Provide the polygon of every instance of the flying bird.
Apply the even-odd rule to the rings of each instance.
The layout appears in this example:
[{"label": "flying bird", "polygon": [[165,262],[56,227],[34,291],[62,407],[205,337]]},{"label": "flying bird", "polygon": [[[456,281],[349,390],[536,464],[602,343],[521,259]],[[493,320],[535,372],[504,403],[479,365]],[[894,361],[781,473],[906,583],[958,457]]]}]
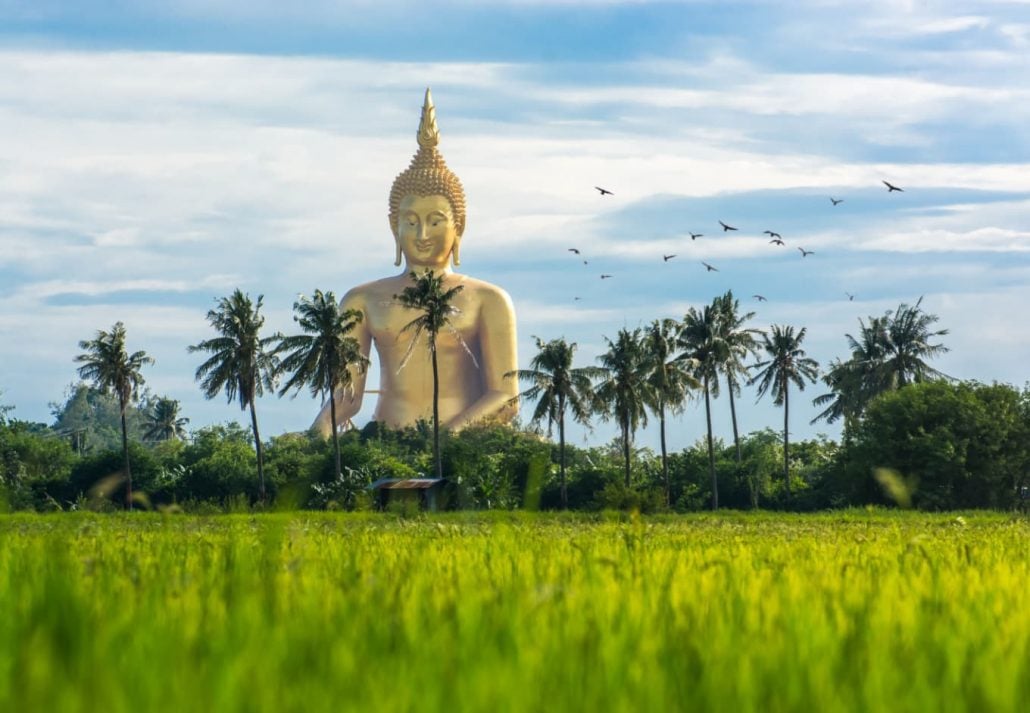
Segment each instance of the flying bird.
[{"label": "flying bird", "polygon": [[777,238],[778,239],[783,237],[778,233],[773,231],[768,230],[764,230],[763,233],[773,238]]},{"label": "flying bird", "polygon": [[729,231],[734,231],[738,230],[737,228],[730,226],[726,224],[720,220],[719,223],[722,227],[724,231],[724,232]]},{"label": "flying bird", "polygon": [[603,279],[608,279],[614,276],[610,275],[611,274],[602,274],[601,276],[600,274],[600,279],[605,280]]},{"label": "flying bird", "polygon": [[690,236],[691,240],[695,240],[696,238],[701,237],[704,235],[702,234],[695,234],[691,232],[688,231],[688,232]]},{"label": "flying bird", "polygon": [[855,296],[845,290],[845,293],[850,301],[853,301]]},{"label": "flying bird", "polygon": [[588,265],[589,263],[587,260],[583,260],[583,263],[584,265]]},{"label": "flying bird", "polygon": [[767,298],[759,294],[756,294],[752,297],[759,301],[763,302],[767,301]]},{"label": "flying bird", "polygon": [[842,202],[844,202],[844,199],[836,199],[832,197],[830,197],[831,203],[835,206]]},{"label": "flying bird", "polygon": [[609,190],[606,189],[599,186],[595,186],[595,189],[598,190],[601,196],[608,195],[614,195],[614,193]]},{"label": "flying bird", "polygon": [[576,248],[569,248],[568,251],[578,255],[580,254],[580,250]]},{"label": "flying bird", "polygon": [[888,187],[888,192],[892,192],[896,191],[900,192],[904,192],[904,189],[897,187],[885,180],[881,182]]},{"label": "flying bird", "polygon": [[574,301],[578,301],[581,300],[581,297],[576,296],[575,298],[574,296]]},{"label": "flying bird", "polygon": [[663,260],[664,262],[668,262],[668,261],[677,256],[674,254],[670,255],[663,255]]},{"label": "flying bird", "polygon": [[708,272],[714,271],[718,271],[718,269],[703,261],[702,262],[701,264],[705,266]]},{"label": "flying bird", "polygon": [[814,251],[807,251],[804,249],[800,247],[796,248],[802,253],[803,258],[810,254],[814,254]]},{"label": "flying bird", "polygon": [[776,244],[780,246],[785,246],[785,242],[781,239],[779,238],[775,238],[769,241],[770,244]]}]

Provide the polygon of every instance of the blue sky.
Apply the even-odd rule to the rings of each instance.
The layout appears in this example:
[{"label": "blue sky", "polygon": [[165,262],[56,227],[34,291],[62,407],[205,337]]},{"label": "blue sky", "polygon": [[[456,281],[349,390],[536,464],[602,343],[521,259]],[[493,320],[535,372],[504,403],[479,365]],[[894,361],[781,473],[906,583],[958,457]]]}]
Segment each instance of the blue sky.
[{"label": "blue sky", "polygon": [[[132,347],[146,349],[158,362],[145,373],[152,391],[179,399],[194,426],[243,417],[223,401],[205,402],[192,378],[197,360],[184,347],[209,336],[204,313],[233,287],[264,296],[269,329],[291,330],[291,302],[318,287],[341,294],[358,282],[394,273],[385,202],[392,179],[409,161],[424,87],[433,87],[447,162],[463,179],[470,206],[461,270],[507,288],[519,314],[520,362],[529,362],[533,335],[576,341],[582,364],[590,364],[619,329],[677,316],[730,288],[756,314],[755,327],[777,323],[808,327],[808,353],[824,364],[845,353],[845,337],[863,318],[920,299],[950,332],[938,367],[955,377],[1024,384],[1030,350],[1024,315],[1030,296],[1030,5],[1020,2],[567,2],[274,2],[267,0],[0,2],[0,345],[0,390],[19,418],[44,421],[75,376],[76,343],[121,319]],[[319,407],[303,393],[294,399],[265,398],[258,406],[266,434],[301,430]],[[744,432],[782,423],[779,410],[745,392],[739,412]],[[837,426],[809,425],[816,385],[791,402],[794,437],[839,433]],[[689,445],[702,435],[703,416],[695,404],[669,429],[672,447]],[[716,431],[729,437],[728,403],[715,401]],[[616,429],[599,423],[590,441],[607,442]],[[768,245],[765,229],[783,234],[786,248]],[[566,251],[574,245],[591,260],[585,267]],[[719,233],[718,219],[741,228],[731,236]],[[651,427],[639,439],[652,447],[658,438]],[[607,185],[616,195],[600,198],[592,186]],[[888,196],[883,178],[906,188]]]}]

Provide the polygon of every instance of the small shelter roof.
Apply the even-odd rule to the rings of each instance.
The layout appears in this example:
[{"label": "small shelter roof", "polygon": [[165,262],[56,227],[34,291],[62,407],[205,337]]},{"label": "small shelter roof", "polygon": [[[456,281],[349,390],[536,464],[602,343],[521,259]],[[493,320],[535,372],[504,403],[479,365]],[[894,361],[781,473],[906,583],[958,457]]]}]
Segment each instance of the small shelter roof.
[{"label": "small shelter roof", "polygon": [[372,490],[420,490],[429,489],[438,484],[446,482],[443,478],[413,478],[407,479],[387,478],[383,478],[372,483],[369,487]]}]

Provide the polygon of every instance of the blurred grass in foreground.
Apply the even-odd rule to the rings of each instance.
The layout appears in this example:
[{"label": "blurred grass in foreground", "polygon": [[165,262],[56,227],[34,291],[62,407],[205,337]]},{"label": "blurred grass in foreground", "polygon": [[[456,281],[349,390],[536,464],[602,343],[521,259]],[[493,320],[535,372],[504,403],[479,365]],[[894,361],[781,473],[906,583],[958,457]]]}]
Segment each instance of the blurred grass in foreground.
[{"label": "blurred grass in foreground", "polygon": [[647,519],[525,514],[458,514],[410,520],[378,515],[286,514],[198,517],[145,514],[106,516],[84,514],[0,516],[0,711],[423,711],[690,710],[1017,711],[1030,701],[1030,520],[983,512],[955,515],[854,511],[826,515],[721,514]]}]

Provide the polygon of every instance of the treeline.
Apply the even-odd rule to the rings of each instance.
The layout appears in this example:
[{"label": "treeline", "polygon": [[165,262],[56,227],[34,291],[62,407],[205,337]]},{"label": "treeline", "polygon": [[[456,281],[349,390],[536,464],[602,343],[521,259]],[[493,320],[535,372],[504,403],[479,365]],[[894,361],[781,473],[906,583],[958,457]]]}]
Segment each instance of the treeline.
[{"label": "treeline", "polygon": [[[769,429],[740,436],[740,449],[715,438],[712,451],[722,507],[809,510],[854,506],[897,504],[925,509],[1015,508],[1024,503],[1030,480],[1030,391],[1002,385],[937,381],[908,385],[870,400],[861,420],[847,427],[841,443],[819,438],[790,444],[790,498],[784,479],[782,434]],[[121,449],[109,431],[119,409],[105,396],[81,385],[57,411],[55,423],[71,423],[82,416],[82,405],[92,403],[92,424],[72,431],[0,417],[0,473],[4,502],[9,508],[30,510],[111,509],[123,507],[125,492]],[[264,442],[267,507],[363,509],[373,506],[367,485],[383,477],[409,478],[434,472],[431,423],[396,431],[374,423],[340,435],[341,474],[337,476],[332,440],[306,434],[283,434]],[[179,508],[196,513],[255,507],[262,502],[250,430],[234,423],[196,429],[185,440],[170,434],[161,439],[129,443],[137,508]],[[441,435],[441,461],[452,488],[452,506],[465,508],[562,508],[558,446],[538,430],[498,425],[485,425]],[[566,506],[582,510],[619,509],[647,512],[702,510],[711,507],[710,461],[706,438],[689,448],[667,453],[668,499],[661,455],[643,447],[630,450],[630,483],[626,485],[623,441],[617,438],[607,445],[584,448],[566,444]],[[142,407],[162,401],[151,397],[128,420],[145,433],[149,417]]]},{"label": "treeline", "polygon": [[[217,335],[187,349],[206,354],[194,375],[207,399],[223,394],[250,415],[249,433],[236,424],[199,429],[188,438],[178,402],[146,393],[142,368],[153,362],[144,351],[129,352],[122,323],[81,343],[79,375],[88,381],[75,388],[64,405],[55,405],[53,426],[8,421],[10,409],[0,405],[1,474],[8,501],[16,507],[94,506],[117,497],[127,507],[167,504],[219,507],[288,502],[301,507],[362,507],[368,503],[367,485],[377,479],[430,473],[450,480],[454,503],[462,507],[634,508],[647,511],[729,507],[809,509],[888,502],[931,509],[1016,506],[1026,500],[1030,467],[1027,393],[1009,386],[959,382],[933,368],[927,361],[945,352],[937,316],[923,311],[921,300],[860,321],[858,335],[844,335],[851,354],[831,362],[824,374],[803,348],[807,329],[777,324],[764,331],[748,325],[756,313],[743,311],[731,291],[687,312],[681,320],[661,319],[639,329],[622,328],[593,366],[574,365],[576,343],[536,338],[537,351],[526,368],[505,375],[526,387],[520,394],[529,429],[487,425],[446,434],[435,421],[397,432],[375,425],[341,434],[333,410],[330,439],[298,434],[262,439],[254,401],[266,391],[283,395],[306,387],[321,399],[351,386],[353,374],[368,365],[349,333],[364,315],[342,309],[331,291],[301,298],[293,307],[301,334],[262,336],[261,302],[237,290],[206,314]],[[399,297],[415,316],[429,355],[435,334],[448,326],[454,290],[443,293],[439,277],[426,270]],[[844,421],[842,441],[790,442],[791,395],[820,380],[828,389],[813,400],[823,411],[813,420]],[[739,435],[736,415],[744,386],[752,386],[758,400],[768,395],[783,412],[783,429]],[[706,438],[691,448],[672,454],[666,448],[667,418],[690,408],[705,417]],[[619,435],[609,446],[584,449],[566,446],[564,429],[569,418],[591,427],[599,420],[616,423]],[[713,402],[726,394],[734,441],[729,448],[714,437]],[[652,419],[659,423],[660,453],[635,448],[635,433]],[[540,429],[558,433],[554,452]]]}]

